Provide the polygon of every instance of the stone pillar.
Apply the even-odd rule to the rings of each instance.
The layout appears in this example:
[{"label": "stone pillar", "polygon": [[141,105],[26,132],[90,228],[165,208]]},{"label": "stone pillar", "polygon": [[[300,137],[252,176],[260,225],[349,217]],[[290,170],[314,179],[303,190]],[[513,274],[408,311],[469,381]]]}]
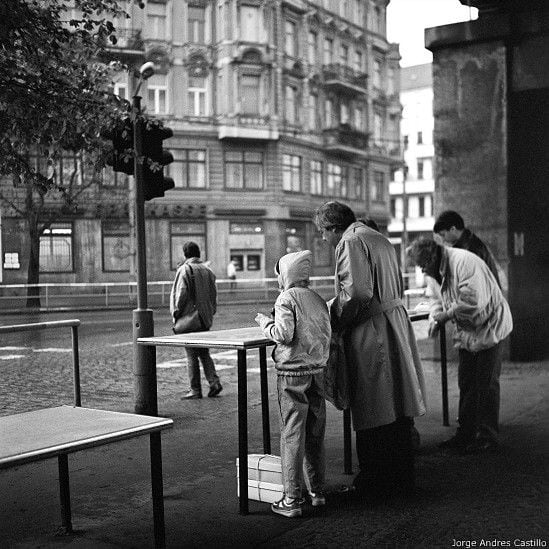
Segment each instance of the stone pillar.
[{"label": "stone pillar", "polygon": [[535,360],[549,356],[549,76],[549,7],[516,1],[500,7],[478,0],[480,11],[478,20],[427,29],[425,35],[426,47],[433,52],[434,136],[436,166],[435,175],[435,215],[446,209],[456,210],[462,215],[467,225],[489,245],[508,277],[508,297],[514,320],[514,329],[510,339],[510,355],[512,360]]}]

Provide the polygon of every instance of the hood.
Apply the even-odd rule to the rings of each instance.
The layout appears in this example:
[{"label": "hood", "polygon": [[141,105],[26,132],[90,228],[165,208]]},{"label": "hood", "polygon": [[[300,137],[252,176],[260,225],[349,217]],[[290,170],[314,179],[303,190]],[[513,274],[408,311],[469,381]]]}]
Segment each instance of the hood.
[{"label": "hood", "polygon": [[281,288],[286,289],[290,288],[298,282],[305,281],[309,281],[310,272],[312,260],[312,253],[309,249],[284,255],[280,259],[275,267],[275,272],[278,276],[279,284]]}]

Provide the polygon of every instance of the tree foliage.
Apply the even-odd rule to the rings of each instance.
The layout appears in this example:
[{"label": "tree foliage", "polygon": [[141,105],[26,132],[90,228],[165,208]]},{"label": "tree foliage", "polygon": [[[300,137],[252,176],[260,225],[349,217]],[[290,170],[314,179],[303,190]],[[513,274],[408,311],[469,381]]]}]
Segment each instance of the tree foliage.
[{"label": "tree foliage", "polygon": [[57,202],[57,214],[75,207],[79,194],[96,180],[93,176],[86,179],[84,185],[73,185],[75,176],[61,178],[54,174],[60,157],[72,152],[88,163],[86,173],[98,173],[104,163],[105,142],[100,133],[127,113],[128,106],[111,93],[113,75],[122,67],[106,61],[105,52],[107,46],[116,43],[116,31],[112,21],[125,15],[115,0],[3,0],[0,4],[0,199],[27,222],[30,238],[29,283],[38,282],[38,244],[41,232],[55,220],[56,212],[44,207],[45,200]]},{"label": "tree foliage", "polygon": [[[3,25],[0,34],[0,174],[13,176],[16,184],[30,180],[40,194],[52,189],[51,174],[39,172],[33,158],[29,158],[30,153],[46,159],[51,167],[62,151],[87,152],[91,159],[96,159],[101,150],[100,131],[119,115],[120,105],[109,91],[115,67],[100,61],[102,51],[110,40],[116,40],[112,19],[121,13],[115,0],[77,0],[73,3],[62,0],[7,0],[2,6],[1,18]],[[57,188],[62,194],[65,189]]]}]

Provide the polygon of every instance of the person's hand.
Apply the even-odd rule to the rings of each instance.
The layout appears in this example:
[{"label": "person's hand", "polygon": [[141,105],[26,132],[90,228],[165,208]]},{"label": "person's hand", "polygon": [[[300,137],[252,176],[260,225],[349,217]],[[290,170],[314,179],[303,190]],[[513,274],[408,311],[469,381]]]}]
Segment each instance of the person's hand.
[{"label": "person's hand", "polygon": [[255,318],[255,322],[260,325],[263,319],[268,320],[270,320],[269,317],[268,317],[262,313],[257,313],[256,317]]},{"label": "person's hand", "polygon": [[436,337],[440,329],[440,325],[436,322],[431,322],[429,323],[428,332],[428,336],[432,338]]},{"label": "person's hand", "polygon": [[432,317],[435,322],[441,325],[445,324],[449,319],[449,317],[447,313],[443,311],[432,314]]}]

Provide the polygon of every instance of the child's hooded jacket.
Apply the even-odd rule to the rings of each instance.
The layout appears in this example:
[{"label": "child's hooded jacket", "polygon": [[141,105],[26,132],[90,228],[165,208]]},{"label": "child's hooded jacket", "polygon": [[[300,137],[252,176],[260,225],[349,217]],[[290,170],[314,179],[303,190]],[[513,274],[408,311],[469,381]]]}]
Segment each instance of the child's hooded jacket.
[{"label": "child's hooded jacket", "polygon": [[331,332],[329,313],[326,302],[314,291],[299,284],[309,281],[312,253],[308,250],[286,254],[279,261],[275,269],[282,291],[275,302],[274,319],[265,317],[261,320],[260,325],[265,335],[277,343],[272,356],[279,374],[288,375],[308,375],[322,372],[328,360]]}]

